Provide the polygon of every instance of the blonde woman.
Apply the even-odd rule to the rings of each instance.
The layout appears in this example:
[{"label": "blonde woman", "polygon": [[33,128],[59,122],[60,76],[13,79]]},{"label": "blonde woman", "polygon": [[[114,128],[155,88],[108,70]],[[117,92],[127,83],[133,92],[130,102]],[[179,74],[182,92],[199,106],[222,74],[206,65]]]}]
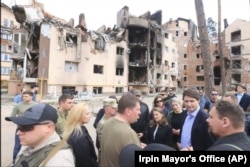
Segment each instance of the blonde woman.
[{"label": "blonde woman", "polygon": [[75,158],[75,166],[78,167],[98,167],[97,158],[97,156],[95,150],[93,141],[86,128],[83,124],[87,124],[90,120],[91,116],[90,106],[86,103],[78,103],[72,108],[68,114],[68,115],[63,136],[63,139],[67,141],[70,146],[71,144]]}]

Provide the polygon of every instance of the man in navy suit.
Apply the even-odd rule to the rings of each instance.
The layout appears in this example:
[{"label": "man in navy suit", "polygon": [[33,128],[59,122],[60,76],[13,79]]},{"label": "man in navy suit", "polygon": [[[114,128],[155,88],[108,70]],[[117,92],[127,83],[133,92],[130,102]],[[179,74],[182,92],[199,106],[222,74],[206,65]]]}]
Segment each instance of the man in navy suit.
[{"label": "man in navy suit", "polygon": [[208,114],[201,109],[199,104],[200,98],[199,92],[193,89],[188,89],[183,92],[183,99],[184,105],[187,110],[187,115],[181,130],[181,137],[179,145],[181,151],[182,150],[205,150],[209,147],[214,143],[213,137],[211,135],[208,130],[208,124],[206,121],[207,117],[208,119]]},{"label": "man in navy suit", "polygon": [[246,113],[248,107],[250,107],[250,95],[246,93],[247,88],[246,87],[244,84],[241,84],[237,85],[237,93],[234,95],[237,96],[239,104]]}]

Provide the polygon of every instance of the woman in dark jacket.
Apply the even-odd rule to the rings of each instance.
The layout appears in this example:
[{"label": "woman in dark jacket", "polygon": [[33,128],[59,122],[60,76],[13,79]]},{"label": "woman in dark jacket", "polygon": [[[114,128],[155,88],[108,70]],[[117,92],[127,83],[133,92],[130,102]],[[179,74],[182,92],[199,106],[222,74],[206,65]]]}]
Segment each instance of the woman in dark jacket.
[{"label": "woman in dark jacket", "polygon": [[63,139],[67,141],[70,146],[72,147],[74,156],[75,156],[75,166],[78,167],[98,167],[97,156],[95,150],[93,141],[86,128],[84,125],[85,124],[89,122],[91,115],[88,104],[86,103],[77,103],[71,110],[68,115],[63,136]]},{"label": "woman in dark jacket", "polygon": [[176,98],[172,98],[171,102],[172,110],[168,115],[167,118],[168,123],[171,125],[173,133],[173,139],[175,144],[175,148],[178,149],[177,144],[177,143],[180,139],[180,130],[182,127],[186,117],[187,113],[187,111],[183,110],[182,105],[182,101],[180,99]]},{"label": "woman in dark jacket", "polygon": [[172,127],[168,124],[162,108],[160,107],[154,107],[151,112],[153,117],[147,129],[147,134],[145,134],[146,138],[146,142],[147,144],[154,143],[159,143],[167,145],[173,147],[173,138]]}]

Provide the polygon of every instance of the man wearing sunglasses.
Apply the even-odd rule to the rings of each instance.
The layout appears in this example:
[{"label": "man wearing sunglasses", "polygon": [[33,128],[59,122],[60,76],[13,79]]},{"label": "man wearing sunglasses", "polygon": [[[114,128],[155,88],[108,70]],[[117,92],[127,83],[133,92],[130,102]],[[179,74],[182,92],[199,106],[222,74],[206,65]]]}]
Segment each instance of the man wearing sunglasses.
[{"label": "man wearing sunglasses", "polygon": [[219,100],[218,96],[218,92],[214,89],[212,89],[211,93],[210,91],[210,96],[208,101],[205,103],[204,110],[205,112],[209,112],[209,111],[214,104]]},{"label": "man wearing sunglasses", "polygon": [[[27,90],[29,91],[26,91],[22,92],[21,97],[22,95],[22,101],[18,104],[14,106],[12,112],[10,116],[15,117],[13,116],[17,117],[21,116],[27,109],[35,105],[36,104],[37,104],[36,102],[32,101],[33,93],[34,92]],[[13,153],[13,163],[15,160],[17,155],[20,150],[21,146],[20,143],[19,138],[16,134],[15,137],[15,143]]]},{"label": "man wearing sunglasses", "polygon": [[[27,167],[40,166],[49,154],[54,147],[60,142],[60,137],[55,131],[55,125],[57,121],[58,117],[56,109],[51,106],[47,104],[39,103],[26,110],[22,116],[18,117],[6,117],[5,120],[14,122],[18,127],[17,134],[19,137],[22,147],[18,154],[16,159],[12,166],[16,167],[24,166]],[[63,144],[65,145],[53,156],[49,160],[45,166],[74,166],[74,159],[72,151],[67,144]]]}]

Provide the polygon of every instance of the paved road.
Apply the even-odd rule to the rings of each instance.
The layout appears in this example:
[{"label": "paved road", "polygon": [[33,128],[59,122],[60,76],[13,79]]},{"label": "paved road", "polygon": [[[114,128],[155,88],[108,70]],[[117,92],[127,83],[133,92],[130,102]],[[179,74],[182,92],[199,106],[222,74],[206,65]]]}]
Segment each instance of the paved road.
[{"label": "paved road", "polygon": [[[5,167],[9,165],[10,164],[12,160],[12,156],[14,144],[14,135],[16,127],[16,125],[15,124],[11,122],[5,121],[5,117],[10,115],[11,112],[13,107],[13,103],[9,102],[1,105],[1,167]],[[95,98],[92,100],[90,102],[92,106],[93,111],[96,112],[102,107],[102,99],[105,97],[98,97],[100,98]],[[86,125],[92,138],[94,141],[95,143],[96,136],[96,132],[93,126],[93,121],[94,123],[95,116],[93,116],[90,121],[89,124]],[[145,97],[144,96],[143,101],[148,104],[150,109],[151,109],[153,98],[153,96],[149,97]]]}]

